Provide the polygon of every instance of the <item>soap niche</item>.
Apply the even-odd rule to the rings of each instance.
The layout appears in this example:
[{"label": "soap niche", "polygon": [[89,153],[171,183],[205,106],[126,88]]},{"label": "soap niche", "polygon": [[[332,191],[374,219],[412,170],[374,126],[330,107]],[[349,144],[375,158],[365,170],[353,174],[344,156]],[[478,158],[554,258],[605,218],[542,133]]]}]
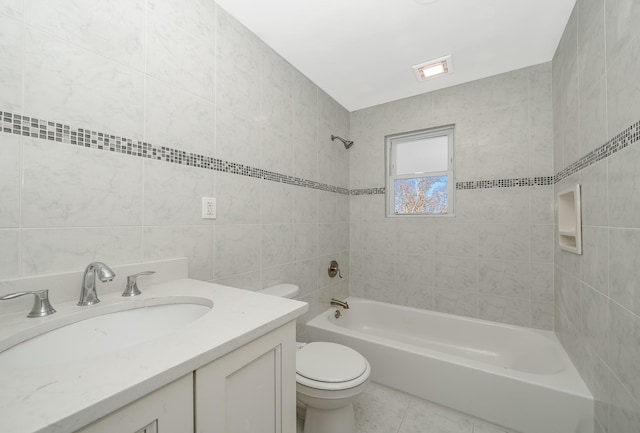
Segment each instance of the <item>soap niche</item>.
[{"label": "soap niche", "polygon": [[581,229],[581,212],[580,185],[578,184],[573,187],[562,191],[557,194],[558,206],[558,215],[559,247],[563,250],[580,255],[582,254]]}]

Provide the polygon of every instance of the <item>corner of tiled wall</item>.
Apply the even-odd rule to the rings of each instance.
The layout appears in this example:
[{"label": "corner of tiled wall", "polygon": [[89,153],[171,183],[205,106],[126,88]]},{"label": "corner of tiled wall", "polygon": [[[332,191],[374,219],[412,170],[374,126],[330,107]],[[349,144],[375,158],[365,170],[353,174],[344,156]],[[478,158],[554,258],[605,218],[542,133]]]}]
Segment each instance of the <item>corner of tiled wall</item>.
[{"label": "corner of tiled wall", "polygon": [[639,174],[640,151],[637,142],[640,138],[640,90],[636,84],[640,69],[640,37],[636,31],[640,8],[637,2],[594,0],[578,0],[553,59],[554,150],[557,191],[579,183],[582,191],[583,252],[580,256],[555,248],[555,327],[557,335],[595,398],[594,432],[627,433],[640,431],[640,320],[640,297],[638,265],[640,261]]}]

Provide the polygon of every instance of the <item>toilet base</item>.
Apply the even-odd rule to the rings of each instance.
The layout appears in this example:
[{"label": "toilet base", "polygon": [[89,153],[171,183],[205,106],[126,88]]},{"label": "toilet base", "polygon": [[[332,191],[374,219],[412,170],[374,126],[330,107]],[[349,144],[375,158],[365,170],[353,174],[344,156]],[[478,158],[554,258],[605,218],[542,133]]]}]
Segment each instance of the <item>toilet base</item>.
[{"label": "toilet base", "polygon": [[303,433],[355,433],[355,419],[353,406],[350,402],[348,405],[337,409],[325,410],[314,408],[307,405],[304,423]]}]

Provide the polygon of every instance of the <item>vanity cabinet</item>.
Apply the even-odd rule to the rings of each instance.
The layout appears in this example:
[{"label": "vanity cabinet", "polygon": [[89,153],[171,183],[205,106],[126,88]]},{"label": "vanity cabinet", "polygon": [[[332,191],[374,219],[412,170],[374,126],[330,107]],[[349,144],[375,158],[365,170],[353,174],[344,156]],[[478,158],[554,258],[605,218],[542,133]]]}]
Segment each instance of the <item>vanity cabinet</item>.
[{"label": "vanity cabinet", "polygon": [[189,374],[108,415],[79,430],[77,433],[155,433],[159,431],[166,432],[193,432],[193,376]]},{"label": "vanity cabinet", "polygon": [[295,321],[290,323],[266,335],[195,371],[196,417],[196,433],[292,433],[296,432],[295,397]]},{"label": "vanity cabinet", "polygon": [[82,433],[155,433],[159,432],[192,433],[296,433],[295,398],[295,320],[287,324],[250,342],[160,389],[106,416],[77,432]]}]

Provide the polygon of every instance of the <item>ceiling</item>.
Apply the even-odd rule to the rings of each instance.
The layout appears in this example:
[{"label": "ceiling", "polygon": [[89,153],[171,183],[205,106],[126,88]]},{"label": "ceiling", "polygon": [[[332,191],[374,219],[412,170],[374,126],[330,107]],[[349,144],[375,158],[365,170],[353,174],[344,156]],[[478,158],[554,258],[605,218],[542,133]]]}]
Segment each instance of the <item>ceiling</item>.
[{"label": "ceiling", "polygon": [[[350,111],[356,110],[521,68],[551,60],[576,0],[267,0],[216,0],[220,5],[246,26],[289,62]],[[448,54],[452,55],[454,71],[451,75],[420,82],[415,77],[412,66]]]}]

